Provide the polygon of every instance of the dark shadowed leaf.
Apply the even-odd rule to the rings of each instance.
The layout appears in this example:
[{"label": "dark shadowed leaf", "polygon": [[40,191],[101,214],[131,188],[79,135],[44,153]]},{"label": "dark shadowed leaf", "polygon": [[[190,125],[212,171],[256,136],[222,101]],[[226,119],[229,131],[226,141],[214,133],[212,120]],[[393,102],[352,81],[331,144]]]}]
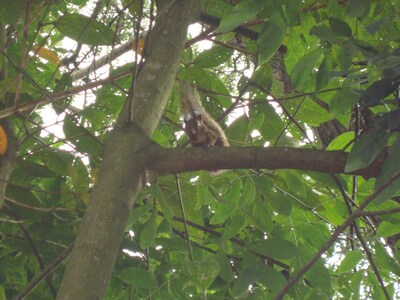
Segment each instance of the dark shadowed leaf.
[{"label": "dark shadowed leaf", "polygon": [[155,288],[157,287],[157,283],[154,274],[150,272],[140,268],[135,267],[131,267],[121,271],[118,273],[118,277],[122,279],[125,282],[135,287],[148,289]]},{"label": "dark shadowed leaf", "polygon": [[272,238],[265,240],[261,241],[255,244],[251,249],[258,253],[271,257],[278,259],[288,259],[300,255],[300,251],[295,245],[288,241],[283,239],[277,238]]},{"label": "dark shadowed leaf", "polygon": [[383,148],[385,147],[388,136],[388,134],[377,129],[376,131],[363,135],[354,145],[346,160],[345,172],[350,172],[364,168],[371,164]]}]

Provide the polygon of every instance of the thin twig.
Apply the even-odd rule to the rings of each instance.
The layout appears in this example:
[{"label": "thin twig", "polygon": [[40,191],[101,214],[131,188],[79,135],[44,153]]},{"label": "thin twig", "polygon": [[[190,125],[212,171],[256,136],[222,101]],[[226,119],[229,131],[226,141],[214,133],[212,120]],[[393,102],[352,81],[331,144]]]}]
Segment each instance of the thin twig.
[{"label": "thin twig", "polygon": [[187,239],[188,248],[191,261],[193,261],[193,254],[192,247],[191,243],[188,229],[188,225],[187,221],[184,207],[182,194],[180,186],[180,182],[178,174],[175,174],[176,181],[179,199],[180,201],[180,205],[183,221],[184,226]]},{"label": "thin twig", "polygon": [[32,279],[29,283],[19,294],[15,296],[12,300],[19,300],[23,299],[30,294],[37,285],[45,278],[50,274],[55,271],[62,262],[69,254],[73,248],[73,244],[72,244],[66,248],[60,255],[49,264],[46,268],[41,271],[39,275]]},{"label": "thin twig", "polygon": [[360,216],[374,216],[385,215],[389,214],[400,213],[400,207],[396,207],[398,208],[386,209],[387,210],[372,211],[364,211],[357,214]]},{"label": "thin twig", "polygon": [[10,198],[6,197],[5,196],[5,201],[21,207],[31,210],[43,212],[47,212],[64,211],[77,211],[74,209],[69,209],[60,207],[48,208],[35,207],[22,203],[16,201]]}]

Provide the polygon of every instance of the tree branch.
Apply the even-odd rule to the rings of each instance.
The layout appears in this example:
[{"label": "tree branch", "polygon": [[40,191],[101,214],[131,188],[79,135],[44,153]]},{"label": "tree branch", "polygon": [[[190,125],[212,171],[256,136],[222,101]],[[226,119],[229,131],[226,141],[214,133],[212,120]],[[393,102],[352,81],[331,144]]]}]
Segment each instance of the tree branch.
[{"label": "tree branch", "polygon": [[[220,147],[204,149],[202,148],[185,148],[163,149],[159,147],[145,150],[149,156],[148,163],[148,168],[156,173],[160,175],[200,170],[240,169],[253,168],[278,169],[293,169],[309,171],[316,171],[331,174],[343,173],[346,161],[347,153],[340,151],[328,151],[298,148],[290,148],[270,147],[266,148],[258,147]],[[352,174],[363,176],[367,178],[371,177],[375,177],[379,174],[382,158],[379,158],[368,167],[354,172]]]}]

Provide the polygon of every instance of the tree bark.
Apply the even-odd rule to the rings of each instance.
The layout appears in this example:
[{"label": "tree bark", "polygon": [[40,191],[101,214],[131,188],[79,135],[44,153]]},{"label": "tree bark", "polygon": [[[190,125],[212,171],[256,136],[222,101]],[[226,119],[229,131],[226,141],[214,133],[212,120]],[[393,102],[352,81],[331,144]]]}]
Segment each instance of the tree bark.
[{"label": "tree bark", "polygon": [[[147,152],[152,158],[148,160],[151,164],[145,167],[159,175],[173,174],[190,171],[205,170],[238,169],[246,169],[251,168],[258,169],[262,168],[269,169],[292,169],[308,171],[316,171],[329,174],[333,174],[344,173],[345,166],[347,157],[347,153],[340,151],[330,151],[310,149],[279,147],[218,147],[205,149],[201,148],[186,148],[164,149],[157,147],[147,148]],[[375,177],[378,175],[384,158],[384,152],[375,161],[366,168],[355,171],[350,174],[355,175],[360,175],[366,178]]]},{"label": "tree bark", "polygon": [[98,299],[103,299],[120,246],[129,213],[133,206],[138,192],[142,186],[142,180],[144,173],[144,163],[146,159],[146,149],[154,145],[149,137],[159,121],[174,81],[186,38],[188,26],[197,12],[198,0],[172,0],[167,2],[159,12],[155,26],[150,34],[145,62],[136,79],[135,90],[120,116],[116,126],[105,141],[103,165],[92,193],[88,207],[86,211],[63,278],[57,299],[71,299],[75,300]]}]

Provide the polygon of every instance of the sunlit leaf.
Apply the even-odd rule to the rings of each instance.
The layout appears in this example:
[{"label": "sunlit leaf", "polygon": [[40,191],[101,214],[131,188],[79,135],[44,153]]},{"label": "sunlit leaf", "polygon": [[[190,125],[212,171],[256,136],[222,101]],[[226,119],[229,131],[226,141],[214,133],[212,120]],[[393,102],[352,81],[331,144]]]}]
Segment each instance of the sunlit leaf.
[{"label": "sunlit leaf", "polygon": [[302,57],[297,63],[294,67],[291,72],[293,86],[299,90],[303,87],[305,83],[311,79],[311,75],[315,67],[323,52],[323,50],[318,48]]},{"label": "sunlit leaf", "polygon": [[354,251],[350,251],[346,253],[345,257],[339,266],[336,272],[340,274],[352,271],[357,265],[364,257],[364,255],[361,251],[355,250]]},{"label": "sunlit leaf", "polygon": [[377,231],[377,235],[381,237],[386,237],[393,236],[400,233],[400,228],[399,224],[393,224],[389,222],[383,221],[384,222],[380,223]]},{"label": "sunlit leaf", "polygon": [[36,51],[38,56],[48,61],[50,63],[58,65],[61,61],[60,59],[55,52],[44,47],[40,47],[38,48],[34,48],[35,52]]},{"label": "sunlit leaf", "polygon": [[216,67],[223,63],[227,61],[232,54],[233,52],[231,49],[220,46],[215,46],[210,49],[203,52],[199,54],[196,58],[193,63],[201,67],[206,68],[211,68]]},{"label": "sunlit leaf", "polygon": [[259,47],[260,58],[259,59],[261,65],[269,61],[277,50],[278,50],[282,43],[285,36],[286,30],[286,23],[282,19],[280,14],[275,14],[277,15],[272,16],[270,21],[266,22],[261,30],[260,34],[258,38],[257,43]]},{"label": "sunlit leaf", "polygon": [[74,40],[84,44],[93,45],[111,45],[116,43],[119,41],[116,38],[113,30],[106,26],[101,22],[86,16],[80,14],[74,13],[68,13],[59,19],[55,24],[56,28],[62,33],[66,36]]},{"label": "sunlit leaf", "polygon": [[229,31],[237,27],[247,21],[251,19],[264,8],[265,3],[261,0],[242,0],[236,5],[234,7],[231,12],[225,14],[221,20],[220,24],[217,31],[224,32]]}]

